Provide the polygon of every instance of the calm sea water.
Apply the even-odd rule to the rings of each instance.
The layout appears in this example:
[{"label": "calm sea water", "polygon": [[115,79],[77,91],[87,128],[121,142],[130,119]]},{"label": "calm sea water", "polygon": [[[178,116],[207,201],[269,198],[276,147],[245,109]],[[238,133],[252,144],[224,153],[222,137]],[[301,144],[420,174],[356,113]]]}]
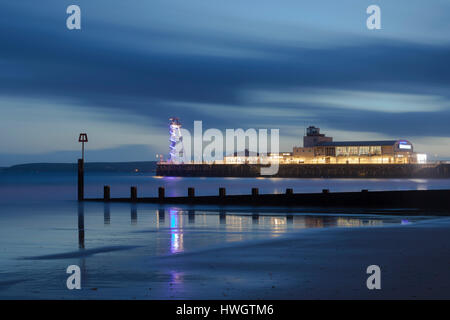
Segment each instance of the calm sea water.
[{"label": "calm sea water", "polygon": [[[332,192],[345,191],[359,191],[363,189],[374,190],[411,190],[450,189],[450,179],[303,179],[269,178],[195,178],[173,177],[157,177],[139,174],[108,174],[86,173],[85,180],[85,197],[103,197],[103,185],[111,185],[111,197],[122,196],[129,196],[131,185],[138,187],[138,196],[157,196],[157,188],[161,186],[166,187],[166,196],[182,196],[187,194],[187,187],[195,187],[198,195],[217,195],[219,187],[225,187],[228,194],[250,194],[251,188],[256,187],[260,188],[260,193],[284,193],[286,188],[293,188],[295,192],[319,192],[323,189],[328,189]],[[72,174],[0,174],[0,202],[43,200],[76,200],[76,176]]]},{"label": "calm sea water", "polygon": [[[0,298],[127,298],[135,297],[134,288],[153,287],[153,294],[148,298],[167,298],[174,283],[199,280],[180,277],[180,271],[163,268],[149,268],[153,259],[170,255],[227,246],[233,246],[246,241],[266,240],[285,236],[292,232],[318,228],[380,226],[413,223],[426,217],[409,217],[392,215],[380,216],[355,212],[320,214],[293,209],[193,207],[171,206],[89,203],[79,204],[75,201],[76,193],[76,177],[68,174],[2,174],[0,178]],[[284,192],[285,188],[293,188],[295,192],[318,192],[325,187],[333,191],[428,189],[450,188],[450,180],[313,179],[162,178],[140,175],[120,175],[86,174],[86,197],[101,197],[104,183],[111,186],[112,196],[127,196],[131,185],[136,185],[140,196],[155,196],[159,186],[165,186],[167,195],[185,195],[188,187],[194,186],[198,195],[216,194],[219,187],[226,187],[229,194],[240,194],[249,193],[252,187],[259,187],[262,193]],[[66,289],[66,267],[73,264],[80,265],[83,274],[81,291],[71,291]]]}]

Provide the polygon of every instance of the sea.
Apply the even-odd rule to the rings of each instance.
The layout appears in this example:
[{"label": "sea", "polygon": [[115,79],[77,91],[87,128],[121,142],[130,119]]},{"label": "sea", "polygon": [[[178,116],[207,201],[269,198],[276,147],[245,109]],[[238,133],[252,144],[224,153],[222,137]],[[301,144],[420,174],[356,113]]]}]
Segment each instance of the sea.
[{"label": "sea", "polygon": [[[161,260],[174,255],[188,255],[196,252],[221,248],[232,248],[243,244],[287,237],[291,234],[336,228],[384,227],[413,224],[426,219],[436,219],[432,212],[425,215],[406,215],[401,210],[385,212],[382,216],[374,212],[351,209],[320,211],[301,208],[182,206],[144,204],[76,202],[77,179],[74,173],[2,173],[0,175],[0,299],[169,299],[173,298],[188,299],[192,297],[186,284],[205,281],[203,276],[161,265]],[[324,188],[332,192],[370,190],[425,190],[450,188],[450,179],[296,179],[274,178],[206,178],[160,177],[138,173],[119,174],[88,172],[85,178],[85,197],[103,197],[103,185],[110,185],[112,197],[129,196],[131,186],[137,186],[139,196],[156,196],[158,187],[165,187],[167,196],[187,196],[187,187],[195,187],[197,195],[216,195],[220,186],[226,188],[228,194],[249,194],[252,187],[258,187],[261,193],[284,193],[287,188],[293,188],[295,192],[320,192]],[[68,266],[79,266],[81,273],[81,289],[68,289]],[[239,271],[231,276],[239,279]]]}]

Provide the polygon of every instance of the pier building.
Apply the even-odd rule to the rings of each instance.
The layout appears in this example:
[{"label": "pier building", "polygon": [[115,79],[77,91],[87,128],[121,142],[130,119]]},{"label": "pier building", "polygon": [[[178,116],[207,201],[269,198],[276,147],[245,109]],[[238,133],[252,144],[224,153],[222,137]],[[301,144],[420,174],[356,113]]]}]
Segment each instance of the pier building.
[{"label": "pier building", "polygon": [[286,164],[409,164],[426,163],[427,159],[426,154],[422,154],[414,152],[414,148],[411,142],[405,139],[393,140],[371,141],[333,141],[333,138],[320,133],[320,128],[311,126],[306,129],[306,134],[303,138],[303,147],[294,147],[292,152],[282,152],[278,154],[269,154],[263,158],[256,154],[246,154],[239,156],[237,154],[226,156],[224,160],[225,164],[256,163],[264,163],[276,161]]}]

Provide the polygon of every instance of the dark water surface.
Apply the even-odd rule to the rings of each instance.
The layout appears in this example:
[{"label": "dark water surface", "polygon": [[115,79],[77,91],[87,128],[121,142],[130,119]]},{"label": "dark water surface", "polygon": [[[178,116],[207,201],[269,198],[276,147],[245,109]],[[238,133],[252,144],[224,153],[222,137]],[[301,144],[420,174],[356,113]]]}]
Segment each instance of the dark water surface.
[{"label": "dark water surface", "polygon": [[[217,195],[219,187],[225,187],[228,194],[250,194],[253,187],[258,187],[261,193],[284,193],[287,188],[293,188],[294,192],[305,193],[321,192],[322,189],[328,189],[332,192],[347,191],[360,191],[365,188],[370,191],[393,190],[416,190],[439,189],[450,189],[450,179],[319,179],[253,178],[199,178],[177,177],[158,177],[139,174],[115,174],[93,173],[87,172],[85,176],[85,197],[103,197],[103,185],[111,185],[111,197],[130,196],[130,186],[138,186],[138,196],[157,196],[157,189],[161,186],[166,187],[166,196],[182,196],[187,194],[187,187],[195,187],[198,195]],[[63,173],[19,174],[0,173],[0,202],[15,200],[40,200],[44,199],[57,200],[76,200],[76,186],[77,180],[76,175]]]},{"label": "dark water surface", "polygon": [[[0,298],[82,298],[108,288],[114,290],[96,298],[133,298],[133,288],[158,285],[159,289],[169,288],[174,282],[189,278],[187,274],[165,268],[148,270],[146,266],[154,259],[171,255],[238,245],[243,242],[275,239],[303,230],[342,227],[386,226],[412,223],[426,218],[390,215],[380,216],[355,212],[321,214],[293,209],[250,208],[188,207],[160,206],[148,204],[127,204],[79,203],[75,202],[76,178],[70,175],[8,175],[0,175]],[[165,186],[168,195],[184,195],[188,186],[195,186],[198,194],[215,194],[219,187],[227,187],[229,194],[249,193],[251,187],[259,187],[262,192],[283,192],[289,186],[296,192],[313,192],[328,188],[333,191],[343,191],[401,189],[441,189],[450,187],[450,180],[421,180],[291,179],[161,178],[136,175],[98,175],[86,176],[86,195],[94,197],[102,196],[104,183],[111,185],[113,197],[128,195],[130,185],[138,185],[140,195],[156,195],[157,186]],[[81,291],[71,291],[66,288],[66,268],[73,264],[80,266],[83,274]]]}]

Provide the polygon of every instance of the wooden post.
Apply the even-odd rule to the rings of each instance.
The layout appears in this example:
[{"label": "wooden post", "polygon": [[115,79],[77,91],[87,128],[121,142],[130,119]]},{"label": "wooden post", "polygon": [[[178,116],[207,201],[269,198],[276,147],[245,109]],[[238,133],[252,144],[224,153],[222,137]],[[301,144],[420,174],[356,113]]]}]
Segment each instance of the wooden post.
[{"label": "wooden post", "polygon": [[137,223],[137,209],[135,204],[132,204],[131,206],[130,215],[131,223],[132,225],[136,225]]},{"label": "wooden post", "polygon": [[224,198],[225,198],[226,194],[226,189],[224,188],[219,188],[219,197]]},{"label": "wooden post", "polygon": [[322,193],[326,194],[329,193],[329,189],[324,189],[323,188]]},{"label": "wooden post", "polygon": [[157,211],[158,219],[159,223],[164,223],[165,217],[165,209],[163,208],[159,208]]},{"label": "wooden post", "polygon": [[190,198],[194,198],[195,196],[195,189],[191,187],[189,187],[188,190],[188,197]]},{"label": "wooden post", "polygon": [[188,211],[188,223],[191,224],[195,223],[195,210],[191,209],[189,210]]},{"label": "wooden post", "polygon": [[258,224],[259,222],[259,213],[257,212],[253,212],[252,215],[252,223],[254,224]]},{"label": "wooden post", "polygon": [[293,215],[287,215],[286,218],[288,224],[292,224],[293,222]]},{"label": "wooden post", "polygon": [[78,159],[78,201],[83,201],[84,199],[84,160],[82,159]]},{"label": "wooden post", "polygon": [[132,186],[130,190],[131,196],[130,194],[131,198],[131,201],[136,202],[137,200],[137,188],[136,186]]},{"label": "wooden post", "polygon": [[104,188],[104,201],[109,201],[110,199],[110,186],[105,185]]},{"label": "wooden post", "polygon": [[368,192],[368,189],[363,189],[360,191],[364,193]]},{"label": "wooden post", "polygon": [[219,218],[220,224],[226,224],[226,211],[222,209],[219,212]]},{"label": "wooden post", "polygon": [[160,201],[163,201],[165,197],[165,189],[163,187],[159,187],[158,190],[158,197]]},{"label": "wooden post", "polygon": [[287,188],[286,191],[287,196],[288,195],[292,195],[293,193],[293,189],[291,188]]},{"label": "wooden post", "polygon": [[252,196],[255,197],[259,195],[259,189],[257,188],[252,188]]}]

